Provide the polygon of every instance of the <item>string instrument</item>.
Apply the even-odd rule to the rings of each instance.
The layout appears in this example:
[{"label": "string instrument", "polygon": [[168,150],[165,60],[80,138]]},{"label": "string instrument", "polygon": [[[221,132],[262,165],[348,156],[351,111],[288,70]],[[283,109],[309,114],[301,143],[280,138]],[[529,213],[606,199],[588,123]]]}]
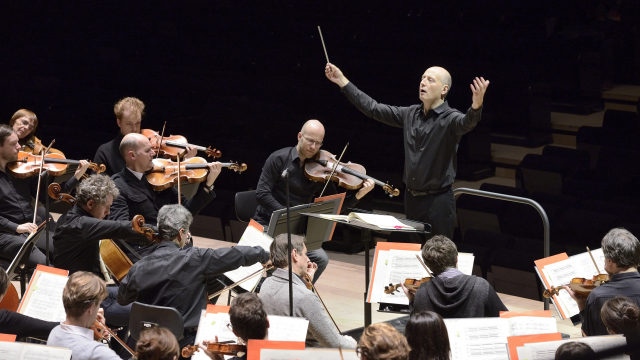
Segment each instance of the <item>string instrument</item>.
[{"label": "string instrument", "polygon": [[337,324],[331,315],[328,309],[321,298],[319,293],[313,284],[311,277],[307,274],[305,274],[304,278],[303,276],[303,281],[308,289],[314,291],[316,295],[317,295],[330,318],[336,327],[336,328],[340,335],[343,335]]},{"label": "string instrument", "polygon": [[[417,279],[406,279],[404,283],[406,288],[412,291],[417,291],[421,284],[431,281],[433,277],[425,277],[419,280]],[[395,292],[399,292],[402,288],[401,284],[390,284],[387,286],[385,286],[384,293],[393,295]]]},{"label": "string instrument", "polygon": [[[610,276],[607,274],[600,274],[598,275],[594,275],[592,279],[580,278],[573,278],[569,284],[567,284],[572,291],[579,295],[583,297],[588,297],[592,290],[601,285],[604,284],[610,280]],[[549,298],[554,295],[558,295],[558,291],[565,288],[562,286],[553,287],[544,291],[542,295],[546,298]]]},{"label": "string instrument", "polygon": [[349,162],[347,163],[339,162],[334,155],[324,150],[320,150],[313,159],[306,159],[304,170],[305,176],[309,179],[313,181],[325,183],[329,180],[334,181],[341,187],[351,190],[359,189],[365,180],[371,179],[377,185],[381,186],[390,197],[399,195],[400,191],[392,186],[365,174],[367,170],[361,165]]},{"label": "string instrument", "polygon": [[135,231],[145,235],[145,236],[149,242],[160,242],[159,235],[154,229],[144,226],[145,222],[143,215],[136,215],[132,220],[132,229]]},{"label": "string instrument", "polygon": [[14,285],[9,281],[9,286],[7,291],[3,298],[0,302],[0,309],[3,309],[15,312],[17,311],[19,306],[20,300],[18,293]]},{"label": "string instrument", "polygon": [[184,136],[176,135],[164,136],[153,130],[149,129],[142,129],[141,131],[142,135],[148,138],[152,146],[152,148],[155,152],[173,160],[177,159],[178,155],[182,156],[187,146],[193,147],[200,151],[204,152],[213,159],[221,157],[221,152],[216,149],[212,149],[210,145],[208,148],[191,144],[187,140]]},{"label": "string instrument", "polygon": [[[217,342],[205,343],[207,351],[220,355],[235,356],[240,352],[246,353],[247,349],[246,345],[231,343],[233,341],[228,341],[224,342]],[[195,352],[199,351],[198,345],[187,345],[182,349],[181,353],[182,357],[187,358],[192,356]]]},{"label": "string instrument", "polygon": [[[33,154],[40,154],[43,148],[44,149],[45,148],[42,143],[38,138],[34,138],[36,139],[33,141],[28,141],[26,144],[22,145],[21,151]],[[51,147],[47,153],[55,153],[64,154],[60,150]]]},{"label": "string instrument", "polygon": [[103,341],[103,330],[106,330],[110,336],[113,338],[124,348],[133,356],[135,356],[135,352],[111,330],[107,326],[97,319],[96,319],[94,323],[90,328],[94,331],[94,339],[98,341]]},{"label": "string instrument", "polygon": [[[35,155],[25,152],[20,151],[18,154],[18,160],[7,164],[8,172],[17,178],[27,178],[40,173],[42,155]],[[67,171],[68,165],[73,164],[78,165],[80,161],[76,160],[66,159],[63,154],[55,153],[47,153],[44,158],[44,163],[42,167],[48,170],[50,175],[54,177],[63,175]],[[97,173],[104,172],[106,169],[105,165],[101,164],[100,165],[90,162],[89,168]]]},{"label": "string instrument", "polygon": [[[146,173],[147,179],[154,191],[161,191],[173,187],[178,180],[178,167],[176,163],[168,159],[153,159],[153,168]],[[205,181],[209,172],[206,159],[199,157],[194,157],[180,162],[180,181],[186,181],[190,183],[197,183]],[[247,169],[247,165],[234,162],[220,163],[225,167],[240,173]]]}]

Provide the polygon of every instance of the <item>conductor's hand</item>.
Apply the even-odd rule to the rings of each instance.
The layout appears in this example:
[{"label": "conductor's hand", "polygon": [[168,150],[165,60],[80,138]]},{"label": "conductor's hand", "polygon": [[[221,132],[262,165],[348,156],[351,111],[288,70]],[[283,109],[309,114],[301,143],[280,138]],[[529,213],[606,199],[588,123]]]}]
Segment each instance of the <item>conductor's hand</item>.
[{"label": "conductor's hand", "polygon": [[349,83],[349,81],[343,74],[339,68],[332,64],[328,62],[325,68],[325,74],[328,79],[333,82],[340,86],[341,88],[345,86]]},{"label": "conductor's hand", "polygon": [[307,274],[311,280],[312,281],[313,281],[315,273],[316,272],[318,267],[317,264],[309,261],[307,264]]},{"label": "conductor's hand", "polygon": [[209,173],[207,177],[206,184],[209,187],[214,184],[214,183],[221,171],[222,167],[220,162],[214,162],[212,163],[206,164],[209,169]]},{"label": "conductor's hand", "polygon": [[84,174],[85,174],[90,164],[90,162],[86,160],[79,160],[79,164],[74,174],[77,180],[80,180],[83,175]]},{"label": "conductor's hand", "polygon": [[473,94],[472,97],[472,108],[475,110],[479,109],[482,105],[484,96],[489,85],[489,81],[480,76],[480,78],[476,77],[473,81],[473,84],[470,85]]},{"label": "conductor's hand", "polygon": [[375,185],[374,181],[370,179],[367,179],[363,184],[359,191],[356,194],[356,199],[360,200],[363,197],[373,189]]},{"label": "conductor's hand", "polygon": [[415,297],[415,291],[411,290],[410,290],[402,283],[401,284],[403,291],[407,297],[410,301],[413,301]]},{"label": "conductor's hand", "polygon": [[563,287],[568,293],[576,302],[578,304],[579,310],[580,311],[584,310],[587,298],[580,295],[571,290],[569,286],[563,286]]},{"label": "conductor's hand", "polygon": [[32,223],[26,223],[19,225],[16,230],[17,233],[30,233],[36,230],[37,230],[38,226],[36,224]]}]

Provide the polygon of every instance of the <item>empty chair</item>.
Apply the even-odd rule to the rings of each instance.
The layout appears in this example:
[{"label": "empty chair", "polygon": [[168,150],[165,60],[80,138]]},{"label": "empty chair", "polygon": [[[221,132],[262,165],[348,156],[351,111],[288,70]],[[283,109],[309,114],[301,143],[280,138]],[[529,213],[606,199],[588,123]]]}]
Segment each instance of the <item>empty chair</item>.
[{"label": "empty chair", "polygon": [[174,308],[144,304],[139,302],[133,302],[131,309],[131,315],[129,325],[130,335],[137,340],[140,338],[140,331],[148,327],[154,326],[165,327],[175,335],[177,340],[182,337],[184,331],[184,327],[182,315]]},{"label": "empty chair", "polygon": [[235,196],[235,203],[236,215],[239,220],[245,222],[249,222],[254,215],[258,204],[255,190],[250,190],[252,191],[237,192]]}]

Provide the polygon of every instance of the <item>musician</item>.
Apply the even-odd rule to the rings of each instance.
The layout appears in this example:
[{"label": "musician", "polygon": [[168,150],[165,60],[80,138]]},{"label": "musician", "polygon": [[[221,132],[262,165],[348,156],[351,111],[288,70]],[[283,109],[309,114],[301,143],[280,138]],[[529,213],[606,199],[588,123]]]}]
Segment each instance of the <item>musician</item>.
[{"label": "musician", "polygon": [[447,328],[441,316],[434,312],[430,311],[425,311],[412,314],[405,328],[405,334],[408,344],[411,349],[409,356],[409,360],[420,360],[424,359],[435,360],[451,360],[451,351]]},{"label": "musician", "polygon": [[358,343],[356,351],[361,360],[409,360],[410,348],[405,337],[397,331],[394,327],[387,323],[378,323],[367,326],[364,331]]},{"label": "musician", "polygon": [[[5,309],[0,309],[0,333],[9,334],[14,334],[19,339],[26,337],[31,337],[43,339],[48,337],[52,329],[60,323],[45,321],[38,319]],[[0,300],[1,302],[8,290],[10,284],[10,280],[7,275],[4,269],[0,267]]]},{"label": "musician", "polygon": [[[426,70],[422,76],[419,95],[421,104],[404,107],[391,106],[378,103],[351,83],[335,65],[328,63],[325,69],[325,76],[331,81],[339,85],[349,101],[367,116],[391,126],[403,128],[405,157],[404,180],[407,187],[405,194],[405,209],[407,218],[432,224],[432,235],[442,235],[452,239],[456,217],[455,200],[450,187],[455,179],[457,165],[456,152],[461,136],[474,128],[481,118],[483,100],[489,81],[482,78],[475,78],[471,86],[472,94],[472,104],[465,114],[448,106],[446,99],[452,84],[450,73],[440,67],[432,67]],[[424,236],[415,234],[410,236],[414,242],[422,243]]]},{"label": "musician", "polygon": [[[307,337],[315,338],[323,347],[331,348],[356,349],[356,342],[351,336],[341,335],[325,310],[318,296],[306,287],[304,279],[313,280],[317,267],[308,259],[304,236],[291,235],[292,250],[291,255],[292,262],[293,306],[293,316],[309,319],[309,324]],[[288,271],[289,261],[287,234],[280,234],[271,244],[270,251],[272,264],[276,269],[271,277],[267,278],[262,285],[259,295],[268,315],[290,316],[289,289],[289,275]]]},{"label": "musician", "polygon": [[135,351],[136,353],[135,360],[176,360],[180,354],[180,350],[178,342],[174,334],[165,328],[159,327],[151,327],[140,332],[140,337],[137,342]]},{"label": "musician", "polygon": [[627,297],[619,296],[608,300],[604,304],[600,312],[601,318],[606,327],[609,334],[624,334],[632,331],[636,332],[640,330],[640,309],[637,304]]},{"label": "musician", "polygon": [[[21,146],[21,151],[39,154],[43,146],[41,140],[34,135],[38,125],[38,120],[36,114],[29,110],[25,109],[20,109],[14,113],[10,120],[9,124],[14,130],[19,138],[19,143]],[[62,154],[63,153],[59,150],[50,147],[49,152],[52,153],[58,153]]]},{"label": "musician", "polygon": [[596,358],[596,354],[592,348],[587,344],[577,341],[572,341],[560,345],[556,351],[555,356],[555,360],[575,360],[592,359]]},{"label": "musician", "polygon": [[164,205],[158,213],[158,227],[160,242],[156,251],[152,254],[135,263],[121,283],[117,299],[122,306],[136,301],[147,304],[172,307],[182,314],[185,329],[184,338],[180,340],[181,348],[194,343],[201,312],[207,305],[207,292],[210,294],[222,288],[216,280],[225,272],[237,269],[241,266],[248,266],[258,262],[265,263],[269,262],[269,253],[260,247],[239,247],[211,249],[193,247],[183,248],[190,237],[189,230],[193,217],[185,207],[180,205]]},{"label": "musician", "polygon": [[62,322],[52,330],[47,341],[47,345],[67,348],[71,349],[73,360],[92,359],[120,360],[119,356],[104,344],[94,340],[94,332],[90,328],[95,322],[97,318],[104,323],[104,318],[101,314],[100,303],[108,294],[103,280],[91,273],[79,271],[71,275],[68,280],[63,291],[63,303],[66,314],[66,320]]},{"label": "musician", "polygon": [[[322,145],[325,133],[324,126],[317,120],[307,120],[297,136],[297,146],[284,148],[271,154],[265,163],[256,190],[256,194],[259,205],[253,218],[257,222],[266,227],[268,226],[271,216],[274,211],[286,208],[286,181],[281,175],[286,169],[289,174],[290,200],[291,207],[312,202],[313,197],[319,194],[326,184],[309,180],[304,173],[305,160],[312,158],[319,152]],[[373,189],[375,183],[368,179],[358,191],[347,191],[343,208],[353,207],[355,203]],[[328,264],[329,259],[325,251],[321,248],[308,253],[309,259],[319,266],[314,281],[318,279]],[[332,181],[327,187],[327,194],[333,194],[338,193]]]},{"label": "musician", "polygon": [[604,270],[611,275],[610,281],[596,288],[585,298],[573,292],[568,286],[564,287],[578,305],[582,322],[582,331],[587,336],[608,335],[607,329],[600,316],[601,309],[607,300],[620,296],[627,297],[640,306],[640,275],[637,270],[638,263],[640,263],[640,244],[635,236],[623,228],[614,228],[607,233],[601,242],[605,260]]},{"label": "musician", "polygon": [[[126,163],[126,167],[111,177],[120,191],[120,196],[114,199],[109,220],[132,220],[135,215],[142,215],[147,223],[154,225],[157,223],[158,210],[163,206],[169,204],[174,204],[178,202],[178,190],[173,187],[157,192],[152,189],[144,173],[152,169],[153,165],[152,161],[155,154],[148,139],[139,133],[131,133],[124,136],[120,145],[120,152]],[[221,171],[221,166],[220,162],[208,163],[209,172],[206,181],[202,183],[194,197],[188,200],[181,194],[182,203],[195,217],[215,196],[213,190],[215,181]],[[137,254],[132,254],[127,248],[123,249],[133,263],[139,260],[138,256],[143,257],[153,252],[157,245],[139,244],[132,244],[132,247]]]},{"label": "musician", "polygon": [[[18,153],[20,149],[19,139],[13,128],[3,123],[0,127],[0,257],[11,262],[17,254],[30,233],[37,229],[37,225],[33,222],[34,208],[32,204],[32,195],[35,199],[37,192],[38,176],[22,179],[16,178],[7,171],[7,164],[18,160]],[[46,234],[43,234],[30,255],[26,266],[33,269],[38,264],[45,264]],[[79,180],[89,166],[89,162],[80,159],[80,164],[72,177],[62,185],[63,192],[69,192],[78,185]],[[47,184],[41,183],[40,200],[45,201],[44,196],[47,196]],[[46,217],[39,214],[45,214],[44,208],[40,207],[36,221],[39,225]],[[55,221],[51,220],[51,231],[55,230]],[[53,252],[53,245],[50,238],[49,249]]]},{"label": "musician", "polygon": [[432,311],[445,318],[499,317],[500,311],[509,311],[494,290],[485,279],[464,274],[456,268],[458,255],[455,243],[442,235],[436,235],[427,241],[422,248],[422,258],[434,277],[428,282],[422,284],[415,293],[406,288],[402,283],[403,290],[410,301],[410,307],[412,314],[424,311]]}]

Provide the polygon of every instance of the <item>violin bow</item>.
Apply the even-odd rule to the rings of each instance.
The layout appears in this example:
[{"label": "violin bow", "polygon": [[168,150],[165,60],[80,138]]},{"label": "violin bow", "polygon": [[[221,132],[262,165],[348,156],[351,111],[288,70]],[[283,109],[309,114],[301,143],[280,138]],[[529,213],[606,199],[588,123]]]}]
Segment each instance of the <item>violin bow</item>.
[{"label": "violin bow", "polygon": [[426,265],[423,261],[419,256],[420,255],[415,254],[415,255],[418,260],[422,265],[425,269],[430,278],[434,278],[433,277],[432,273],[431,273]]},{"label": "violin bow", "polygon": [[162,141],[164,136],[164,132],[166,127],[166,122],[165,120],[163,127],[161,135],[160,141],[161,142],[157,143],[158,149],[158,151],[156,155],[156,158],[158,158],[160,151]]},{"label": "violin bow", "polygon": [[231,289],[252,278],[258,275],[262,275],[265,272],[271,269],[274,266],[270,266],[259,270],[249,275],[243,279],[224,288],[213,294],[208,296],[208,300],[210,300],[221,294],[226,291]]},{"label": "violin bow", "polygon": [[178,204],[181,205],[181,188],[180,169],[181,166],[180,161],[180,157],[179,153],[177,157],[178,173],[177,179],[178,187]]},{"label": "violin bow", "polygon": [[96,319],[95,322],[101,325],[109,334],[112,337],[121,345],[133,356],[135,356],[135,352],[124,342],[110,329],[103,323],[100,320]]},{"label": "violin bow", "polygon": [[337,324],[331,315],[328,309],[322,299],[319,293],[315,287],[315,286],[308,275],[307,276],[306,274],[305,279],[308,278],[309,280],[309,285],[310,283],[312,289],[320,300],[327,313],[330,317],[336,328],[340,334],[341,335],[343,335]]},{"label": "violin bow", "polygon": [[344,154],[346,150],[349,145],[349,141],[345,146],[338,160],[334,166],[330,175],[330,176],[325,183],[325,185],[319,197],[322,197],[323,194],[326,189],[327,186],[331,180],[336,171],[338,166],[340,163],[341,159]]},{"label": "violin bow", "polygon": [[36,196],[36,203],[34,207],[34,212],[33,219],[32,223],[36,224],[37,218],[37,207],[38,209],[37,203],[39,199],[39,198],[42,176],[43,167],[45,158],[45,154],[49,152],[49,150],[54,143],[55,143],[55,138],[46,149],[41,149],[41,157],[42,155],[41,161],[38,179],[37,191]]},{"label": "violin bow", "polygon": [[586,248],[595,266],[598,273],[598,274],[602,274],[601,273],[595,260],[588,246]]}]

